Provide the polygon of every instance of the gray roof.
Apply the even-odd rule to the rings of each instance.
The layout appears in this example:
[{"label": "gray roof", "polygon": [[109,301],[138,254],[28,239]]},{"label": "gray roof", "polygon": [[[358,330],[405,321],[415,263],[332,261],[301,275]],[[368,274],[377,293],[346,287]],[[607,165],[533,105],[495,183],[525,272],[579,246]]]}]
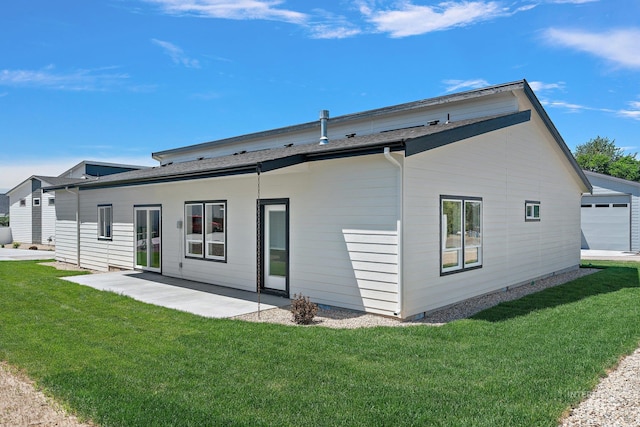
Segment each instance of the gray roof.
[{"label": "gray roof", "polygon": [[[462,92],[406,103],[360,112],[333,117],[330,120],[332,124],[338,124],[342,122],[364,118],[370,118],[391,113],[397,113],[422,108],[477,98],[503,92],[508,92],[516,90],[521,90],[527,86],[526,79],[514,82],[508,83]],[[305,123],[238,136],[171,149],[152,153],[152,157],[157,160],[164,155],[203,149],[204,148],[255,138],[272,137],[277,135],[321,127],[318,121],[314,121]]]},{"label": "gray roof", "polygon": [[416,127],[334,140],[323,146],[317,143],[294,145],[279,148],[237,153],[232,155],[176,163],[101,177],[94,180],[65,184],[53,185],[46,190],[53,190],[71,186],[83,189],[124,186],[212,177],[228,175],[264,172],[306,162],[334,158],[380,153],[387,147],[394,151],[403,150],[409,156],[467,138],[530,120],[530,110],[521,112],[477,118],[427,126]]}]

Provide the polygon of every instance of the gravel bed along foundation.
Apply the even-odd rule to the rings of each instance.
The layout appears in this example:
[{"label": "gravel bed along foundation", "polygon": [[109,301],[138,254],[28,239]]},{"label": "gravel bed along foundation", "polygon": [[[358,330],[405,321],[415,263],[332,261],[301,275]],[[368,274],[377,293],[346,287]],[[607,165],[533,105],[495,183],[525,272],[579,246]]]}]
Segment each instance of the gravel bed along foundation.
[{"label": "gravel bed along foundation", "polygon": [[[311,326],[318,326],[349,329],[365,327],[388,326],[403,326],[422,325],[439,326],[454,320],[467,318],[487,308],[494,306],[501,302],[513,300],[538,291],[565,283],[583,276],[597,272],[597,269],[582,268],[535,281],[529,284],[476,297],[433,312],[418,320],[403,321],[393,318],[340,308],[320,308]],[[232,319],[256,322],[263,322],[297,326],[292,320],[292,315],[288,307],[283,307],[237,316]]]}]

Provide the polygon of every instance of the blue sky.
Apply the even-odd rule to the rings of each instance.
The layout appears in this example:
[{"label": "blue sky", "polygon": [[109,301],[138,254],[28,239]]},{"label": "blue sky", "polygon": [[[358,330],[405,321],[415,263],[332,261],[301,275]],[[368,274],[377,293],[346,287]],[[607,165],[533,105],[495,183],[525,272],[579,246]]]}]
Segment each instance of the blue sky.
[{"label": "blue sky", "polygon": [[632,154],[640,149],[640,2],[636,0],[386,1],[367,0],[318,2],[271,0],[16,0],[1,3],[0,15],[0,191],[11,188],[33,174],[56,175],[84,159],[153,165],[152,152],[263,130],[316,120],[320,109],[328,109],[335,116],[527,78],[570,148],[597,136],[609,137]]}]

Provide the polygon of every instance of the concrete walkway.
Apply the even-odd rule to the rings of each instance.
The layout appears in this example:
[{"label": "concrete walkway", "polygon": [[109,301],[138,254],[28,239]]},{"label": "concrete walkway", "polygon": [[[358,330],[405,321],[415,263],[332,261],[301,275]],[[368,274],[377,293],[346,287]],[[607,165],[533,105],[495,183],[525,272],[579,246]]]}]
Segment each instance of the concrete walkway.
[{"label": "concrete walkway", "polygon": [[[62,278],[68,281],[92,287],[99,290],[109,291],[128,296],[143,302],[187,312],[205,317],[216,318],[226,318],[258,311],[257,295],[256,293],[163,276],[159,274],[136,271],[121,271],[107,273],[68,277]],[[262,294],[260,307],[262,311],[291,304],[289,299],[275,296]]]},{"label": "concrete walkway", "polygon": [[55,258],[55,251],[31,250],[26,249],[22,249],[0,248],[0,261],[32,260],[46,260]]},{"label": "concrete walkway", "polygon": [[626,261],[640,261],[640,254],[636,252],[622,251],[598,250],[586,250],[582,249],[581,252],[581,260],[603,260]]}]

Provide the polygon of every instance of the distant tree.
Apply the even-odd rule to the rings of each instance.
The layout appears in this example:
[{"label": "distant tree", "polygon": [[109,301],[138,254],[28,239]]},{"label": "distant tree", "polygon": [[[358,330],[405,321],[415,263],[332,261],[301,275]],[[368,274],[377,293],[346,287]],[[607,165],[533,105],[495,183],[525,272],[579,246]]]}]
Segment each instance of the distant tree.
[{"label": "distant tree", "polygon": [[575,157],[578,163],[583,169],[604,174],[610,174],[610,170],[611,164],[617,161],[624,156],[624,150],[615,146],[615,140],[611,140],[598,136],[585,143],[576,147],[575,153]]},{"label": "distant tree", "polygon": [[597,136],[586,143],[577,146],[574,154],[577,161],[582,169],[613,176],[633,181],[640,181],[640,161],[636,158],[636,154],[624,154],[624,149],[616,147],[615,140],[610,140],[609,138]]},{"label": "distant tree", "polygon": [[622,178],[627,180],[636,181],[640,181],[640,161],[636,160],[634,155],[626,155],[611,164],[609,170],[610,175],[615,177]]}]

